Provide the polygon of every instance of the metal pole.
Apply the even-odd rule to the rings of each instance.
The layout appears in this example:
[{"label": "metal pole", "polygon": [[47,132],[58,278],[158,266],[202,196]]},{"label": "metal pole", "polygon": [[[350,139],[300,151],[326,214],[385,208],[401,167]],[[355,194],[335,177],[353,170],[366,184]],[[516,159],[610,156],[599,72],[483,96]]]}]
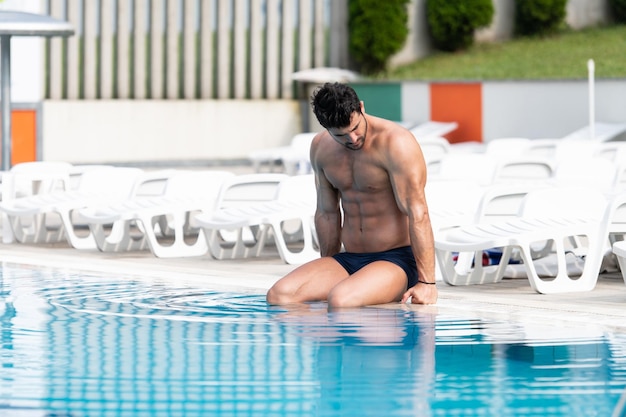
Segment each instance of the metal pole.
[{"label": "metal pole", "polygon": [[595,64],[593,59],[589,59],[587,64],[588,66],[588,77],[589,99],[589,125],[590,139],[593,140],[595,139]]},{"label": "metal pole", "polygon": [[8,171],[11,167],[11,104],[11,79],[10,56],[11,53],[10,46],[11,35],[5,35],[0,37],[0,46],[1,50],[0,61],[1,90],[0,97],[2,109],[1,110],[2,132],[2,163],[1,165],[2,171]]}]

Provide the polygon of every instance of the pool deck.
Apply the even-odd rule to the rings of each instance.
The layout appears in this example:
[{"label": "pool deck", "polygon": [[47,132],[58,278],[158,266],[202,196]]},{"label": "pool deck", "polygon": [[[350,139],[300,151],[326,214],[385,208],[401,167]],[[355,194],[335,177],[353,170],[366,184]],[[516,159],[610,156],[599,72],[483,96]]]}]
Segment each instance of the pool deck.
[{"label": "pool deck", "polygon": [[[263,293],[278,279],[295,267],[282,263],[276,252],[268,250],[267,256],[254,259],[232,260],[215,260],[208,255],[190,258],[156,258],[148,251],[113,253],[103,253],[96,250],[77,250],[63,243],[56,244],[32,245],[15,243],[0,245],[0,259],[5,263],[32,264],[72,271],[93,271],[107,274],[124,275],[134,279],[149,279],[214,290],[231,290],[258,293]],[[532,290],[527,279],[506,279],[498,283],[467,286],[449,286],[442,282],[438,282],[439,300],[436,305],[428,306],[389,304],[386,308],[418,309],[438,314],[469,315],[483,318],[540,324],[585,327],[626,334],[626,284],[618,272],[601,274],[595,289],[589,292],[546,295],[537,293]]]}]

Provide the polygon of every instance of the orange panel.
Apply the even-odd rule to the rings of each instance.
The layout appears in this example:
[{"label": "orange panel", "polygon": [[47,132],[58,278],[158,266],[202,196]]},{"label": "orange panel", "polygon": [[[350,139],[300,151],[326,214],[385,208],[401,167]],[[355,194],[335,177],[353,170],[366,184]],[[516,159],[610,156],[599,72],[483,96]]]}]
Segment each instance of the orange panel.
[{"label": "orange panel", "polygon": [[36,161],[36,140],[37,136],[36,121],[36,110],[21,110],[14,109],[12,112],[11,124],[12,136],[12,153],[11,164],[12,166],[18,163]]},{"label": "orange panel", "polygon": [[440,83],[430,84],[431,110],[431,120],[436,121],[449,122],[456,121],[459,125],[458,129],[445,136],[452,143],[473,141],[482,142],[482,85],[479,83],[458,83],[454,84]]}]

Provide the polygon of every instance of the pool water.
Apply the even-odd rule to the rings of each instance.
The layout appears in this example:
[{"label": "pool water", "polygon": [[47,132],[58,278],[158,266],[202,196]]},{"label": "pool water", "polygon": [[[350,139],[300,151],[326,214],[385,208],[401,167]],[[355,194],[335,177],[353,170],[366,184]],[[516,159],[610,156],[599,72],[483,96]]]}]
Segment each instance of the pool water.
[{"label": "pool water", "polygon": [[268,307],[261,294],[223,292],[129,276],[112,276],[4,263],[0,283],[0,416],[459,416],[611,416],[626,386],[626,336],[591,328],[538,325],[447,314],[411,309],[365,308],[328,313],[323,302],[290,309]]}]

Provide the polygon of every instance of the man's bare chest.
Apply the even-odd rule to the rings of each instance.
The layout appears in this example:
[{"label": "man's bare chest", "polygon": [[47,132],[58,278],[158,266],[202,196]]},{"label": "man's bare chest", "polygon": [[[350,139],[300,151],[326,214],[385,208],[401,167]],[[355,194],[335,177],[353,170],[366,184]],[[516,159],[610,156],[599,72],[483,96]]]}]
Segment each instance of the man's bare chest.
[{"label": "man's bare chest", "polygon": [[366,193],[371,194],[376,193],[382,190],[387,190],[391,187],[389,176],[386,170],[378,164],[369,161],[353,160],[351,161],[344,161],[340,164],[334,164],[325,169],[326,176],[332,185],[343,194],[350,193]]}]

